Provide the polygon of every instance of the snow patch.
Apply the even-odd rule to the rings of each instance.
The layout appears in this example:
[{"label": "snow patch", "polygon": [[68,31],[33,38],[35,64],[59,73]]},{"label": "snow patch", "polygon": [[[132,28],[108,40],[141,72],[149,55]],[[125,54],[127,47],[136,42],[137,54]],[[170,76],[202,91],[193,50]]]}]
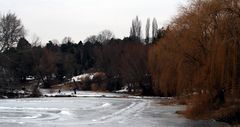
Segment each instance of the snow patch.
[{"label": "snow patch", "polygon": [[[74,77],[72,77],[71,82],[81,82],[84,81],[85,79],[87,79],[87,78],[91,78],[91,77],[93,74],[91,74],[90,73],[88,74],[86,73],[86,74],[78,75],[78,76],[74,76]],[[92,77],[92,78],[94,78]]]},{"label": "snow patch", "polygon": [[24,117],[22,118],[29,119],[34,119],[38,118],[42,116],[42,114],[36,114],[38,115]]},{"label": "snow patch", "polygon": [[105,103],[101,106],[104,107],[108,107],[112,105],[109,103]]},{"label": "snow patch", "polygon": [[18,122],[18,124],[24,124],[26,122]]},{"label": "snow patch", "polygon": [[72,114],[68,111],[62,111],[59,113],[66,115],[70,115]]}]

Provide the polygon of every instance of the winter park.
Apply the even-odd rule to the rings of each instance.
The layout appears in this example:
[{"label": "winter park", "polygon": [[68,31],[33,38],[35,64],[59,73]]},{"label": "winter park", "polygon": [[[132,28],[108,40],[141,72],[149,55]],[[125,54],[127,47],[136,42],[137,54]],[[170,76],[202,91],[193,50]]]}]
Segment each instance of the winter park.
[{"label": "winter park", "polygon": [[240,127],[240,0],[173,0],[169,1],[149,0],[67,0],[0,0],[0,127]]}]

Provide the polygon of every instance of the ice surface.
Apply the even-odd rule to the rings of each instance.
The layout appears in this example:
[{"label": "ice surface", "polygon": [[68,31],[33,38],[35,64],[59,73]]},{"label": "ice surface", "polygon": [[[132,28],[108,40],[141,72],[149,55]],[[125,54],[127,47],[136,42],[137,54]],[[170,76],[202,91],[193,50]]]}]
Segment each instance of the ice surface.
[{"label": "ice surface", "polygon": [[[10,99],[0,100],[0,127],[169,127],[194,127],[211,126],[215,127],[222,126],[227,126],[226,124],[218,122],[212,120],[206,121],[194,121],[186,119],[174,113],[178,110],[185,108],[184,106],[164,106],[157,104],[161,99],[145,99],[123,98],[102,98],[90,97],[86,98],[80,97],[74,97],[72,98],[36,98],[14,99]],[[97,93],[91,93],[94,95]]]}]

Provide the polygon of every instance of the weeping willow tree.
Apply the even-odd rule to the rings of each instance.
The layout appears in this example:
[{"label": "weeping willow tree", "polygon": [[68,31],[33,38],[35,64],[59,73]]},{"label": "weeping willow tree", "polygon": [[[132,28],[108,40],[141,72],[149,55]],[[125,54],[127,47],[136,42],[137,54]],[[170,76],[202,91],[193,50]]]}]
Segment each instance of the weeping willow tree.
[{"label": "weeping willow tree", "polygon": [[[168,96],[172,95],[194,97],[202,98],[206,96],[204,101],[209,105],[214,105],[209,109],[214,108],[225,103],[226,98],[234,103],[235,103],[239,100],[240,88],[240,27],[240,0],[192,0],[187,7],[182,7],[180,13],[171,23],[163,38],[156,44],[150,48],[148,56],[148,67],[152,75],[155,92],[163,94]],[[201,103],[200,98],[197,102]],[[197,105],[198,109],[201,105]]]}]

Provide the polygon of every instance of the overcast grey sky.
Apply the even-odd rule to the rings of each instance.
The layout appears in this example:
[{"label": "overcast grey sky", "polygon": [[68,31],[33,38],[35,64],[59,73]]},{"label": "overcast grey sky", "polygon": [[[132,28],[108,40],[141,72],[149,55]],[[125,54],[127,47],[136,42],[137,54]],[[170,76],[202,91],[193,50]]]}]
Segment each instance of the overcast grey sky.
[{"label": "overcast grey sky", "polygon": [[152,19],[154,16],[158,21],[160,27],[170,22],[172,17],[176,15],[178,10],[179,6],[185,4],[187,0],[0,0],[0,12],[3,14],[9,12],[14,12],[22,21],[24,25],[27,30],[27,38],[30,39],[32,35],[37,34],[45,44],[49,40],[56,39],[60,41],[66,36],[70,36],[76,42],[83,40],[90,35],[98,34],[101,30],[108,29],[114,32],[116,37],[121,38],[129,36],[129,31],[131,24],[132,19],[138,15],[141,20],[143,25],[143,29],[145,28],[145,24],[148,17]]}]

